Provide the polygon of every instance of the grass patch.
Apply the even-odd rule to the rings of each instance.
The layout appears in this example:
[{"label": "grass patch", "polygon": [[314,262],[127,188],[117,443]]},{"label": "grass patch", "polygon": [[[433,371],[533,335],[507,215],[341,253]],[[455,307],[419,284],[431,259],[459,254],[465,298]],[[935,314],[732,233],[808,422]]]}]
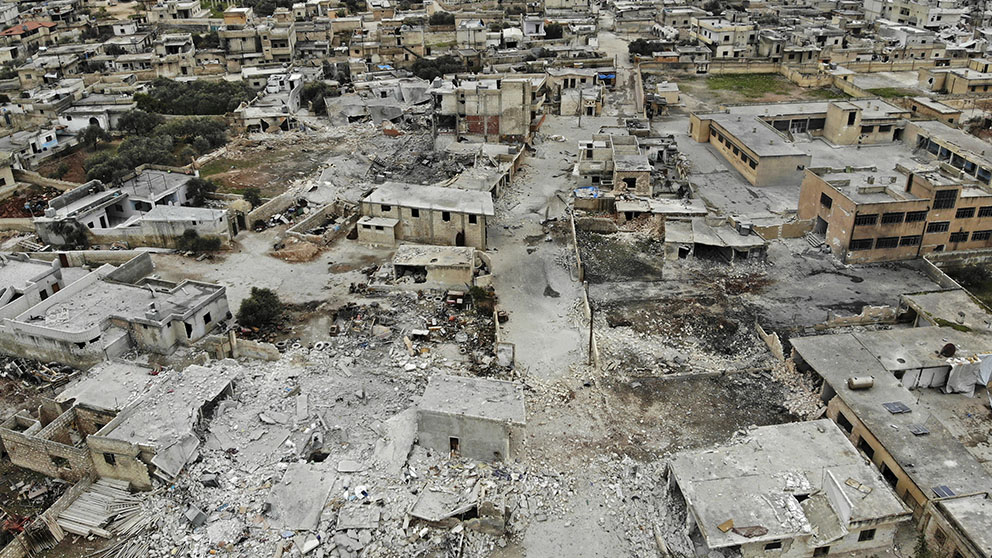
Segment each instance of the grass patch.
[{"label": "grass patch", "polygon": [[832,88],[817,88],[815,89],[811,89],[804,91],[804,96],[811,99],[820,99],[824,100],[841,99],[847,99],[851,96],[838,89]]},{"label": "grass patch", "polygon": [[224,157],[219,157],[204,165],[200,170],[200,175],[205,177],[226,172],[232,170],[250,168],[258,165],[261,161],[257,159],[232,159]]},{"label": "grass patch", "polygon": [[954,323],[942,318],[935,318],[935,321],[939,327],[950,327],[960,332],[972,332],[971,328],[961,324]]},{"label": "grass patch", "polygon": [[887,98],[910,97],[918,94],[918,92],[908,89],[892,87],[885,87],[881,88],[868,89],[867,92],[878,97]]},{"label": "grass patch", "polygon": [[966,289],[981,302],[988,307],[992,307],[992,268],[986,265],[978,264],[944,269],[945,273]]},{"label": "grass patch", "polygon": [[201,7],[210,11],[209,18],[215,18],[222,19],[224,11],[226,8],[226,6],[218,5],[207,0],[201,0],[200,3]]},{"label": "grass patch", "polygon": [[747,74],[743,75],[720,75],[707,78],[707,89],[717,91],[731,91],[749,98],[759,98],[772,94],[788,94],[793,91],[794,85],[783,77],[777,74]]}]

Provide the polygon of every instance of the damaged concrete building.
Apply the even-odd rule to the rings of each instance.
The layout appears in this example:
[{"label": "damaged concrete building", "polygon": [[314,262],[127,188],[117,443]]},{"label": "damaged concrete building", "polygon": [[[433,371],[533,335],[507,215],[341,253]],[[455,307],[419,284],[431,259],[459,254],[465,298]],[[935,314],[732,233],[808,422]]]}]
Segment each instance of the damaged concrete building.
[{"label": "damaged concrete building", "polygon": [[206,335],[222,321],[231,317],[224,286],[186,280],[178,284],[146,277],[153,269],[150,255],[144,254],[121,266],[104,265],[60,289],[55,293],[34,304],[17,300],[0,309],[0,350],[8,354],[23,355],[46,361],[58,361],[80,366],[88,366],[134,348],[161,354],[169,354],[179,345],[189,345]]},{"label": "damaged concrete building", "polygon": [[360,242],[374,244],[393,245],[400,241],[409,241],[448,246],[469,246],[485,251],[487,244],[487,219],[495,214],[492,198],[488,192],[467,191],[454,188],[398,183],[383,183],[361,200],[361,217],[358,222],[358,238]]},{"label": "damaged concrete building", "polygon": [[978,384],[986,387],[992,380],[986,334],[963,332],[950,327],[920,327],[904,329],[792,338],[793,358],[800,369],[810,369],[824,379],[820,395],[826,405],[826,416],[834,421],[864,456],[878,467],[882,476],[912,510],[915,525],[928,537],[928,542],[950,556],[988,557],[987,528],[990,508],[985,500],[992,486],[992,475],[941,420],[931,401],[921,401],[929,388],[938,388],[950,397],[966,397]]},{"label": "damaged concrete building", "polygon": [[742,259],[763,259],[767,249],[767,242],[745,225],[739,224],[735,226],[723,218],[696,217],[688,220],[667,220],[665,226],[665,257],[669,260],[683,259],[691,257],[731,262]]},{"label": "damaged concrete building", "polygon": [[736,549],[743,557],[775,555],[802,558],[891,548],[898,524],[909,519],[912,513],[896,496],[876,469],[866,463],[836,425],[827,419],[754,428],[741,443],[678,456],[669,465],[669,482],[685,500],[690,532],[697,534],[702,545],[697,554],[715,550]]},{"label": "damaged concrete building", "polygon": [[223,361],[211,367],[189,366],[168,383],[160,383],[122,411],[98,431],[86,438],[86,444],[97,476],[128,481],[133,488],[140,490],[151,489],[153,476],[167,483],[178,475],[200,447],[201,441],[197,432],[220,400],[230,394],[242,368],[233,361]]},{"label": "damaged concrete building", "polygon": [[511,74],[504,77],[467,78],[450,81],[437,80],[429,91],[434,99],[434,134],[453,134],[457,136],[497,142],[508,141],[527,142],[543,121],[543,106],[547,96],[548,88],[546,75]]},{"label": "damaged concrete building", "polygon": [[497,461],[511,458],[521,438],[526,419],[523,390],[519,384],[504,381],[439,374],[431,378],[418,406],[418,436],[420,445],[443,454],[450,453],[482,461]]},{"label": "damaged concrete building", "polygon": [[484,267],[483,254],[470,247],[415,245],[406,244],[398,246],[389,268],[379,271],[386,274],[383,278],[397,285],[409,285],[420,289],[435,288],[440,289],[461,287],[466,289],[475,285],[476,271]]},{"label": "damaged concrete building", "polygon": [[192,230],[202,237],[218,239],[224,245],[228,245],[234,235],[233,224],[225,210],[187,206],[192,202],[187,183],[195,176],[175,169],[158,169],[141,166],[118,187],[111,187],[96,181],[91,181],[51,199],[44,215],[34,219],[35,232],[44,243],[56,246],[80,244],[111,244],[119,241],[129,245],[174,248],[185,231]]}]

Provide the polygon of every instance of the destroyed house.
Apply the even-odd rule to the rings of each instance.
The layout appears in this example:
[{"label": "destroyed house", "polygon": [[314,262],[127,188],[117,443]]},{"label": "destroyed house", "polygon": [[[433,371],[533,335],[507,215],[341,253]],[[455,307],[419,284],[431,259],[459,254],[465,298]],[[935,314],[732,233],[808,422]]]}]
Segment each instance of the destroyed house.
[{"label": "destroyed house", "polygon": [[418,289],[434,285],[441,287],[468,287],[472,285],[476,261],[476,250],[471,247],[412,245],[406,244],[398,247],[392,261],[392,265],[395,278],[411,277]]},{"label": "destroyed house", "polygon": [[431,378],[418,407],[418,437],[420,445],[442,454],[455,454],[482,461],[509,459],[514,451],[514,439],[520,436],[519,429],[525,426],[526,421],[524,397],[522,387],[512,382],[438,374]]},{"label": "destroyed house", "polygon": [[119,267],[104,265],[38,303],[25,308],[9,305],[0,310],[0,351],[45,361],[57,361],[79,366],[88,366],[134,348],[168,355],[179,345],[190,345],[205,336],[222,321],[230,317],[225,288],[218,285],[186,280],[178,284],[152,279],[133,279],[149,274],[152,268],[150,257],[146,253]]},{"label": "destroyed house", "polygon": [[358,222],[358,240],[366,243],[392,245],[402,240],[427,244],[453,246],[469,246],[485,251],[487,244],[487,219],[495,214],[491,196],[488,192],[468,191],[452,188],[399,183],[385,183],[379,186],[361,201],[361,217]]},{"label": "destroyed house", "polygon": [[[979,348],[987,346],[982,337],[956,331],[952,328],[922,327],[909,329],[793,338],[793,358],[800,369],[812,369],[824,380],[820,396],[827,405],[826,416],[834,421],[860,452],[877,466],[886,481],[913,511],[914,522],[925,531],[939,512],[944,522],[966,524],[969,518],[956,519],[954,507],[935,505],[950,498],[987,493],[992,487],[992,477],[982,464],[928,408],[907,388],[952,387],[979,378],[979,363],[987,357],[976,354]],[[940,356],[949,343],[958,348],[954,359]],[[944,541],[938,541],[949,555],[953,554]]]},{"label": "destroyed house", "polygon": [[737,549],[743,557],[775,555],[801,557],[824,556],[892,547],[897,525],[911,515],[874,468],[867,464],[835,424],[828,420],[762,426],[751,430],[743,441],[709,450],[683,454],[672,460],[669,469],[669,484],[685,501],[691,533],[698,532],[706,549],[697,549],[697,556],[710,551]]},{"label": "destroyed house", "polygon": [[467,79],[443,82],[433,87],[430,91],[434,98],[434,125],[437,133],[452,133],[459,136],[475,136],[487,141],[529,141],[531,134],[539,128],[543,120],[543,107],[547,94],[547,76],[510,75],[504,78]]},{"label": "destroyed house", "polygon": [[128,481],[134,489],[151,490],[153,477],[170,483],[198,452],[201,442],[198,433],[220,400],[232,393],[234,383],[242,371],[235,361],[225,360],[208,367],[193,365],[179,372],[172,372],[166,379],[160,376],[157,384],[123,410],[112,420],[97,432],[87,437],[86,442],[93,464],[94,471],[98,477]]}]

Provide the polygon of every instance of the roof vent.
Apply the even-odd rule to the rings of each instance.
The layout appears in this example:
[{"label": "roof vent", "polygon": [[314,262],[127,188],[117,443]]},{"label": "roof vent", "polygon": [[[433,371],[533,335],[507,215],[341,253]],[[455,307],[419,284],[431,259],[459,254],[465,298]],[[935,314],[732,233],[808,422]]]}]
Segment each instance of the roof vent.
[{"label": "roof vent", "polygon": [[956,350],[956,346],[952,343],[947,343],[939,352],[940,356],[947,357],[951,357],[955,354]]},{"label": "roof vent", "polygon": [[848,378],[847,383],[848,388],[852,390],[865,390],[873,387],[874,381],[873,376],[863,376],[857,377],[858,376]]}]

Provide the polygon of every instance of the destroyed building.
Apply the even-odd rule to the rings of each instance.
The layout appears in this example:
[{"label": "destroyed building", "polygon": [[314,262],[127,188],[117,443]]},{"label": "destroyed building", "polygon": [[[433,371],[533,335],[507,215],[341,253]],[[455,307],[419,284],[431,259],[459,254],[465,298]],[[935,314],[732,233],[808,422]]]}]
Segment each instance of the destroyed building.
[{"label": "destroyed building", "polygon": [[487,218],[494,215],[493,201],[489,193],[441,187],[399,183],[383,183],[361,200],[361,217],[358,222],[358,238],[360,242],[375,244],[393,245],[400,241],[410,241],[437,245],[470,246],[480,250],[486,250],[487,240]]},{"label": "destroyed building", "polygon": [[521,441],[521,432],[526,423],[523,392],[521,386],[510,382],[439,374],[432,377],[417,408],[419,444],[442,454],[449,453],[483,461],[496,461],[513,458],[516,445]]},{"label": "destroyed building", "polygon": [[[946,393],[970,393],[976,385],[987,386],[992,380],[989,373],[987,336],[946,327],[931,327],[839,334],[791,339],[794,360],[800,368],[812,370],[823,379],[821,398],[827,404],[826,416],[833,420],[864,456],[877,466],[886,481],[912,510],[914,521],[925,529],[936,544],[950,553],[955,550],[947,542],[947,530],[937,535],[931,524],[955,525],[954,538],[964,541],[958,551],[988,545],[982,530],[975,530],[975,509],[967,505],[943,506],[945,500],[988,492],[992,484],[992,475],[912,390],[939,388]],[[988,556],[980,552],[968,556]]]},{"label": "destroyed building", "polygon": [[405,244],[398,246],[392,260],[390,279],[396,284],[407,284],[419,289],[430,288],[468,288],[475,284],[476,261],[478,256],[475,249],[470,247],[438,246]]},{"label": "destroyed building", "polygon": [[911,513],[876,470],[865,462],[837,426],[829,420],[814,421],[761,427],[751,430],[741,442],[704,451],[678,455],[669,466],[669,482],[685,501],[690,532],[699,535],[702,546],[697,552],[737,549],[743,557],[775,555],[802,557],[822,556],[891,548],[898,523],[909,520]]},{"label": "destroyed building", "polygon": [[171,382],[158,385],[121,412],[99,430],[85,439],[92,460],[94,471],[98,477],[122,480],[139,490],[151,490],[153,477],[165,482],[173,480],[196,454],[201,443],[198,431],[220,399],[228,395],[242,370],[234,361],[222,361],[213,367],[190,366],[175,376]]},{"label": "destroyed building", "polygon": [[434,98],[434,126],[436,134],[454,134],[458,136],[498,142],[505,141],[526,142],[539,127],[543,118],[543,106],[547,96],[547,79],[545,75],[532,76],[514,74],[499,78],[471,79],[435,82],[429,92]]}]

